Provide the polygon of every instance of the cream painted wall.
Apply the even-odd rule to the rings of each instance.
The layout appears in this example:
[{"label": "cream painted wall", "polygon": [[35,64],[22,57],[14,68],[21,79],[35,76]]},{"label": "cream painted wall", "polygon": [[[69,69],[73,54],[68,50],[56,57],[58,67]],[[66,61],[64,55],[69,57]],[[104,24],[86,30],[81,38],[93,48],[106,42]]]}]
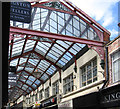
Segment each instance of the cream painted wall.
[{"label": "cream painted wall", "polygon": [[[63,93],[63,79],[67,77],[68,76],[73,73],[74,76],[75,74],[76,78],[74,80],[74,85],[78,86],[77,87],[77,90],[76,87],[74,91],[69,93],[65,95],[61,95],[63,96],[62,102],[76,97],[79,96],[81,96],[89,93],[98,91],[97,87],[101,88],[103,83],[104,78],[105,79],[102,74],[103,73],[98,72],[101,71],[103,71],[104,72],[101,67],[100,64],[101,59],[100,58],[96,51],[95,51],[91,49],[89,50],[82,56],[78,59],[77,60],[77,73],[74,72],[74,69],[75,63],[74,63],[68,68],[63,72],[62,70],[61,72],[62,82],[60,83],[59,81],[59,87],[60,91],[58,92]],[[84,87],[81,87],[80,84],[81,81],[80,76],[80,68],[92,59],[96,57],[97,59],[97,74],[98,80],[95,82],[88,85]],[[50,90],[50,96],[52,96],[52,85],[55,81],[59,80],[59,72],[58,72],[52,76],[51,79],[51,85],[50,87],[49,84],[49,79],[44,85],[44,87],[41,85],[38,89],[40,90],[44,88],[45,89],[49,86]],[[43,98],[42,100],[44,100]]]}]

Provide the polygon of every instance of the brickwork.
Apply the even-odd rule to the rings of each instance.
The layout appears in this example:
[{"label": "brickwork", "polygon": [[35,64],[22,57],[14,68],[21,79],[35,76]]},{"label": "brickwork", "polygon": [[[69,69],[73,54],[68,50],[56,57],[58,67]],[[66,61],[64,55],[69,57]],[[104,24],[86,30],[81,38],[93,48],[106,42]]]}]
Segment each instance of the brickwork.
[{"label": "brickwork", "polygon": [[110,87],[113,83],[113,80],[112,75],[113,77],[112,72],[112,60],[111,55],[120,48],[120,36],[119,36],[116,38],[108,44],[108,53],[109,67],[109,85]]}]

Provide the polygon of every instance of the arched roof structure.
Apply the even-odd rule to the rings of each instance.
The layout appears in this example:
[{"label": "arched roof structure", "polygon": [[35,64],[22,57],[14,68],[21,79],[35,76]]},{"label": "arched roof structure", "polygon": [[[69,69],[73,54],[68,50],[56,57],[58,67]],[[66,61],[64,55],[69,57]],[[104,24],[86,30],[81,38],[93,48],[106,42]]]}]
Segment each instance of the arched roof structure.
[{"label": "arched roof structure", "polygon": [[[104,28],[90,17],[77,7],[67,0],[53,1],[54,0],[48,1],[40,1],[35,3],[31,3],[32,5],[31,23],[30,24],[10,21],[10,27],[9,50],[9,55],[8,53],[9,61],[9,66],[16,66],[17,70],[16,73],[18,76],[17,84],[13,87],[9,89],[9,98],[12,102],[13,101],[17,100],[21,95],[25,95],[36,89],[42,84],[52,77],[52,75],[56,73],[58,71],[61,77],[61,71],[71,60],[75,60],[76,62],[76,58],[77,54],[81,52],[86,47],[94,49],[99,54],[101,59],[104,59],[104,46],[105,42],[110,40],[109,39],[110,33]],[[36,76],[36,72],[40,74]]]}]

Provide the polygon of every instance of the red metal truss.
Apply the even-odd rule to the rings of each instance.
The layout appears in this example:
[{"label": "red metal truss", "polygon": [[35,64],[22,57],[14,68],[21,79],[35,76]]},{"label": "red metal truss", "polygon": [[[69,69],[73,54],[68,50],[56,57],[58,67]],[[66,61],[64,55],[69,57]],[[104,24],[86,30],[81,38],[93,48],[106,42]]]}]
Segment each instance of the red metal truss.
[{"label": "red metal truss", "polygon": [[26,29],[15,27],[10,27],[10,32],[13,32],[15,34],[20,33],[18,34],[32,35],[34,36],[46,38],[55,39],[59,40],[72,42],[77,43],[85,44],[99,46],[103,46],[103,42],[99,41],[85,39],[72,36],[68,36],[59,34],[51,33],[40,31]]},{"label": "red metal truss", "polygon": [[[111,33],[103,27],[93,19],[80,9],[76,6],[71,3],[71,2],[67,0],[62,0],[65,2],[58,1],[72,12],[61,10],[62,9],[57,9],[50,7],[40,5],[46,3],[51,2],[49,1],[43,2],[34,4],[34,5],[31,6],[33,7],[37,7],[44,8],[50,10],[51,10],[55,11],[53,10],[61,12],[66,13],[77,16],[87,23],[88,25],[89,23],[89,26],[95,30],[101,42],[102,40],[103,42],[103,33],[99,30],[103,30],[101,31],[105,32],[110,36]],[[69,6],[68,8],[68,6],[64,4],[64,2],[68,4]],[[96,28],[97,25],[98,28]],[[82,17],[83,16],[85,17]]]},{"label": "red metal truss", "polygon": [[[104,59],[104,50],[103,45],[104,47],[104,42],[92,40],[80,38],[76,37],[63,35],[59,34],[51,33],[40,31],[33,30],[25,29],[14,27],[10,27],[10,31],[15,34],[22,34],[35,36],[45,38],[54,39],[58,40],[67,41],[75,43],[85,44],[90,45],[88,46],[92,48],[93,49],[95,48],[91,47],[92,45],[93,46],[97,48],[98,47],[99,48],[101,52],[98,52],[99,56],[100,54],[101,59]],[[40,58],[45,58],[42,56],[39,55],[41,54],[36,53],[38,52],[32,51],[35,52],[38,56],[42,57]],[[51,63],[48,59],[47,61]],[[55,65],[54,62],[53,65]],[[36,43],[37,45],[37,42]],[[34,47],[35,49],[35,46]],[[24,56],[24,53],[23,54]],[[15,60],[15,57],[14,58]],[[12,61],[12,58],[11,59]]]}]

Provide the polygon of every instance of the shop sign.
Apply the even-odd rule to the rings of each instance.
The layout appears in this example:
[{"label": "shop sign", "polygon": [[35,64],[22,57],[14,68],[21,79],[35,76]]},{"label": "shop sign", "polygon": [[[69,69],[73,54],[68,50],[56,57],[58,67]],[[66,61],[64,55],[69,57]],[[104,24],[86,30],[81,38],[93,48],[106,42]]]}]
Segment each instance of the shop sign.
[{"label": "shop sign", "polygon": [[30,23],[31,21],[31,11],[32,7],[31,9],[31,3],[29,2],[11,2],[10,13],[10,20],[21,22],[26,23]]},{"label": "shop sign", "polygon": [[104,102],[109,102],[113,101],[118,100],[120,99],[120,90],[119,92],[115,92],[104,96]]},{"label": "shop sign", "polygon": [[72,100],[68,100],[70,101],[66,101],[59,104],[58,105],[59,108],[72,107],[73,107],[73,103]]},{"label": "shop sign", "polygon": [[43,102],[41,106],[44,107],[52,105],[57,104],[57,98],[55,97],[56,98],[52,98],[44,102]]},{"label": "shop sign", "polygon": [[10,87],[13,86],[15,86],[18,78],[18,75],[17,75],[13,73],[9,72],[8,77],[8,85],[10,85]]}]

